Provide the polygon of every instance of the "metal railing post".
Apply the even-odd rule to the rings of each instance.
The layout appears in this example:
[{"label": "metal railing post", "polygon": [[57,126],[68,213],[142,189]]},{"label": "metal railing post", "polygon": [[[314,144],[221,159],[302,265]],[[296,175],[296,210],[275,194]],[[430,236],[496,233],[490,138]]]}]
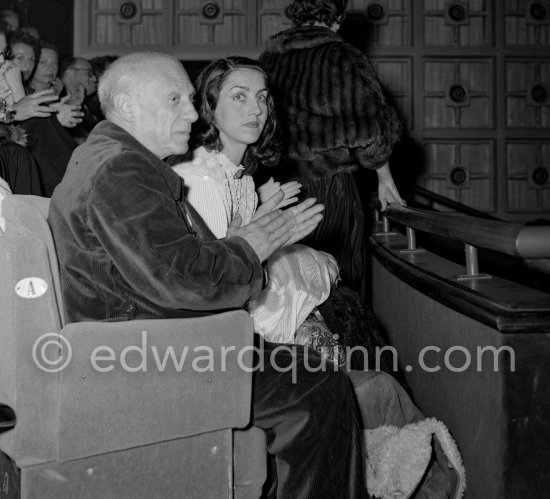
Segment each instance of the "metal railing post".
[{"label": "metal railing post", "polygon": [[465,243],[466,270],[466,274],[456,276],[456,280],[466,280],[489,279],[493,277],[487,274],[481,274],[479,273],[477,248],[472,245]]}]

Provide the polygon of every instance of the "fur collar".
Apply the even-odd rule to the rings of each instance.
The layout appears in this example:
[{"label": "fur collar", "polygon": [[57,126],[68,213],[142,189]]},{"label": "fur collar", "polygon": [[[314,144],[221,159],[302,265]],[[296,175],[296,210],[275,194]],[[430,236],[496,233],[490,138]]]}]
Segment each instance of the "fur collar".
[{"label": "fur collar", "polygon": [[0,145],[15,143],[20,145],[26,148],[27,142],[27,136],[25,130],[18,126],[9,125],[5,124],[0,124]]},{"label": "fur collar", "polygon": [[327,28],[318,26],[307,25],[305,26],[294,27],[281,32],[271,37],[266,44],[266,51],[271,52],[282,53],[293,50],[298,50],[307,49],[333,42],[341,42],[344,40],[338,35]]}]

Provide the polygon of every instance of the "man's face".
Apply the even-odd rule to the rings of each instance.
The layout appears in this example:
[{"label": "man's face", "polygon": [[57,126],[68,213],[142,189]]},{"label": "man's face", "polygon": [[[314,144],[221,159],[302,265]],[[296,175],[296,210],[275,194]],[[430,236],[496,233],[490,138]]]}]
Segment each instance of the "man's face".
[{"label": "man's face", "polygon": [[187,74],[182,67],[164,59],[151,64],[150,73],[154,78],[143,82],[132,96],[135,111],[133,136],[158,157],[162,159],[168,156],[187,152],[191,126],[197,119],[198,115],[192,103],[194,89]]},{"label": "man's face", "polygon": [[64,82],[67,81],[66,85],[70,86],[69,91],[74,91],[80,83],[85,88],[86,96],[93,95],[97,89],[97,78],[94,73],[91,65],[88,61],[77,59],[75,63],[67,71],[68,78],[64,78]]},{"label": "man's face", "polygon": [[34,74],[32,82],[32,86],[37,90],[41,90],[50,88],[53,81],[56,78],[58,70],[58,56],[56,51],[48,48],[42,48],[39,61]]},{"label": "man's face", "polygon": [[15,64],[20,70],[24,81],[28,81],[31,75],[35,65],[35,54],[33,48],[27,44],[18,42],[13,44],[11,48],[12,55],[12,59]]}]

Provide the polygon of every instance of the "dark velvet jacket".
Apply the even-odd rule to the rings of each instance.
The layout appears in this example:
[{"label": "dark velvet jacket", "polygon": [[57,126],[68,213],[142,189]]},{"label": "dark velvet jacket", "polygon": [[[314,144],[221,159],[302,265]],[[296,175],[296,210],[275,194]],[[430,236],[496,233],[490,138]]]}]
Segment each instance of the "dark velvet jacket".
[{"label": "dark velvet jacket", "polygon": [[127,320],[137,318],[187,317],[210,314],[215,311],[240,308],[262,288],[263,270],[257,255],[245,240],[237,237],[220,240],[204,240],[198,232],[200,224],[187,211],[182,178],[124,130],[110,122],[102,121],[92,132],[85,143],[74,151],[65,176],[52,197],[49,218],[60,266],[61,282],[67,322],[93,320]]},{"label": "dark velvet jacket", "polygon": [[270,38],[260,59],[271,76],[271,87],[281,124],[283,135],[283,163],[293,165],[297,178],[314,178],[345,170],[352,170],[358,167],[375,168],[382,166],[388,159],[401,133],[401,123],[393,107],[387,104],[382,92],[379,81],[370,63],[365,55],[328,28],[308,25],[288,29]]}]

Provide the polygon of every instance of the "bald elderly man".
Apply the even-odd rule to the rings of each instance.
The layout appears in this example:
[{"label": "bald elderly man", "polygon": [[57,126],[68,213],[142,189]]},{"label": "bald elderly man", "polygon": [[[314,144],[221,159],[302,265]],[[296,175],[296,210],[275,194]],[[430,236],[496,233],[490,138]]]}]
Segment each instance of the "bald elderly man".
[{"label": "bald elderly man", "polygon": [[[184,69],[176,59],[159,53],[137,53],[120,58],[112,64],[100,80],[98,93],[107,120],[97,125],[84,143],[75,150],[64,178],[52,197],[49,218],[59,259],[63,295],[67,322],[96,320],[109,321],[200,316],[223,310],[241,308],[262,289],[264,278],[262,263],[277,249],[300,239],[312,231],[322,218],[322,207],[311,199],[285,211],[272,211],[242,228],[236,222],[224,240],[209,240],[186,203],[182,181],[161,159],[186,152],[192,124],[199,118],[192,104],[194,89]],[[358,417],[349,380],[343,372],[305,370],[303,350],[292,358],[290,352],[278,350],[275,366],[266,363],[263,370],[254,373],[252,422],[266,432],[268,447],[277,465],[277,498],[352,498],[367,497],[363,474]],[[295,375],[274,368],[288,364],[297,361]],[[307,364],[313,367],[320,365],[320,358],[310,350]],[[266,343],[264,358],[269,358],[274,346]]]}]

